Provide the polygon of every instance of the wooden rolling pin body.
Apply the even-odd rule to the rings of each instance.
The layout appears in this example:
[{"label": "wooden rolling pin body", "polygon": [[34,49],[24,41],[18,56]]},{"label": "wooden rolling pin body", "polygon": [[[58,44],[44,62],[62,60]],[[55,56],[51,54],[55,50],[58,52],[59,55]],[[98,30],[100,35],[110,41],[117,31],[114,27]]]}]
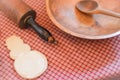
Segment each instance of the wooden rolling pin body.
[{"label": "wooden rolling pin body", "polygon": [[12,20],[16,23],[22,28],[27,27],[25,26],[26,24],[25,23],[28,17],[33,17],[35,20],[36,12],[33,10],[21,0],[0,0],[0,9],[3,13],[4,11],[4,15],[5,13],[7,17]]}]

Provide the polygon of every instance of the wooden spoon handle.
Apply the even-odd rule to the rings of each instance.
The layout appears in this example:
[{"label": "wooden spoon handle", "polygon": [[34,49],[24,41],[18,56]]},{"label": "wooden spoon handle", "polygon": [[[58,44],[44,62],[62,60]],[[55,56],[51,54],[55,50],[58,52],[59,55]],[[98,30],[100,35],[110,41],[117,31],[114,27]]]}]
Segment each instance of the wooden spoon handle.
[{"label": "wooden spoon handle", "polygon": [[36,12],[27,5],[21,0],[0,0],[0,10],[4,12],[6,14],[8,18],[12,20],[16,23],[22,28],[25,27],[25,20],[28,19],[26,18],[30,16],[34,18],[35,18],[36,14]]},{"label": "wooden spoon handle", "polygon": [[115,17],[120,18],[120,13],[115,12],[110,10],[101,8],[100,11],[100,13],[111,16]]}]

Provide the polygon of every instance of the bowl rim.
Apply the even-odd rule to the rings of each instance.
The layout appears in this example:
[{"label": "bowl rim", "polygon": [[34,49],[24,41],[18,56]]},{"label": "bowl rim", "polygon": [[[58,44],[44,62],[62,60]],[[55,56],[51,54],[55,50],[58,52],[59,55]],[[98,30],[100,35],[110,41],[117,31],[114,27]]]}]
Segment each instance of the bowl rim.
[{"label": "bowl rim", "polygon": [[90,35],[92,36],[88,35],[85,35],[73,32],[70,30],[62,26],[53,16],[49,6],[51,6],[49,4],[49,0],[46,0],[46,7],[47,13],[52,22],[60,29],[65,32],[73,36],[75,36],[79,38],[89,39],[93,40],[100,39],[105,39],[109,38],[114,37],[120,34],[120,31],[118,31],[114,33],[105,35],[98,36],[94,36]]}]

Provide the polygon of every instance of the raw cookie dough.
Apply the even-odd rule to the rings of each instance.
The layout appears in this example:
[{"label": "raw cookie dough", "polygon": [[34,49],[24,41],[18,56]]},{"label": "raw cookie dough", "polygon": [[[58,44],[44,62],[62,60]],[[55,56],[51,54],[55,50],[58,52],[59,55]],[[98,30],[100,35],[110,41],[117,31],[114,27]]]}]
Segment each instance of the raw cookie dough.
[{"label": "raw cookie dough", "polygon": [[21,38],[16,36],[12,36],[8,38],[7,37],[6,44],[6,45],[10,51],[10,58],[14,60],[22,53],[24,53],[31,50],[30,46],[27,44],[25,44]]},{"label": "raw cookie dough", "polygon": [[6,45],[10,51],[10,59],[11,57],[14,61],[15,59],[14,63],[14,67],[17,73],[22,77],[26,79],[31,79],[35,78],[39,76],[46,70],[48,65],[46,57],[41,53],[37,51],[31,51],[31,49],[29,45],[24,43],[22,39],[20,37],[14,36],[10,36],[12,37],[7,38],[6,43]]},{"label": "raw cookie dough", "polygon": [[20,47],[24,44],[22,39],[20,37],[14,36],[12,36],[6,39],[6,45],[8,49],[12,51],[15,50],[19,50],[20,48],[18,47]]},{"label": "raw cookie dough", "polygon": [[48,65],[47,64],[47,60],[45,56],[41,53],[37,51],[30,51],[30,52],[20,55],[15,61],[14,65],[15,69],[17,72],[18,73],[20,73],[18,74],[24,78],[31,79],[35,78],[39,76],[46,70]]},{"label": "raw cookie dough", "polygon": [[31,51],[31,49],[29,45],[27,44],[23,44],[20,46],[18,46],[18,49],[14,50],[13,49],[10,53],[10,58],[14,60],[18,58],[17,57],[22,53],[25,53]]}]

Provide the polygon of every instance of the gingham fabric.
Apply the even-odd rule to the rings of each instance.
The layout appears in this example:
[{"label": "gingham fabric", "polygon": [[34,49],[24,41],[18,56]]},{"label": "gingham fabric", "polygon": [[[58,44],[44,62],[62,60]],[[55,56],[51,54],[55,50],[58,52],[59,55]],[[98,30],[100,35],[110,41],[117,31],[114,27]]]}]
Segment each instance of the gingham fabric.
[{"label": "gingham fabric", "polygon": [[37,12],[37,16],[36,21],[50,31],[59,43],[57,45],[48,43],[39,38],[37,34],[31,29],[25,29],[21,30],[17,25],[6,17],[5,17],[4,13],[0,12],[0,80],[25,80],[19,76],[15,71],[13,66],[13,62],[14,62],[9,56],[9,52],[10,52],[5,45],[5,42],[6,38],[15,34],[23,39],[25,43],[29,44],[33,50],[37,50],[41,52],[47,57],[48,61],[48,68],[41,76],[33,80],[120,80],[120,36],[117,36],[113,38],[102,40],[88,40],[74,37],[64,32],[59,29],[52,23],[47,14],[45,4],[45,0],[24,0],[27,4],[31,6]]}]

